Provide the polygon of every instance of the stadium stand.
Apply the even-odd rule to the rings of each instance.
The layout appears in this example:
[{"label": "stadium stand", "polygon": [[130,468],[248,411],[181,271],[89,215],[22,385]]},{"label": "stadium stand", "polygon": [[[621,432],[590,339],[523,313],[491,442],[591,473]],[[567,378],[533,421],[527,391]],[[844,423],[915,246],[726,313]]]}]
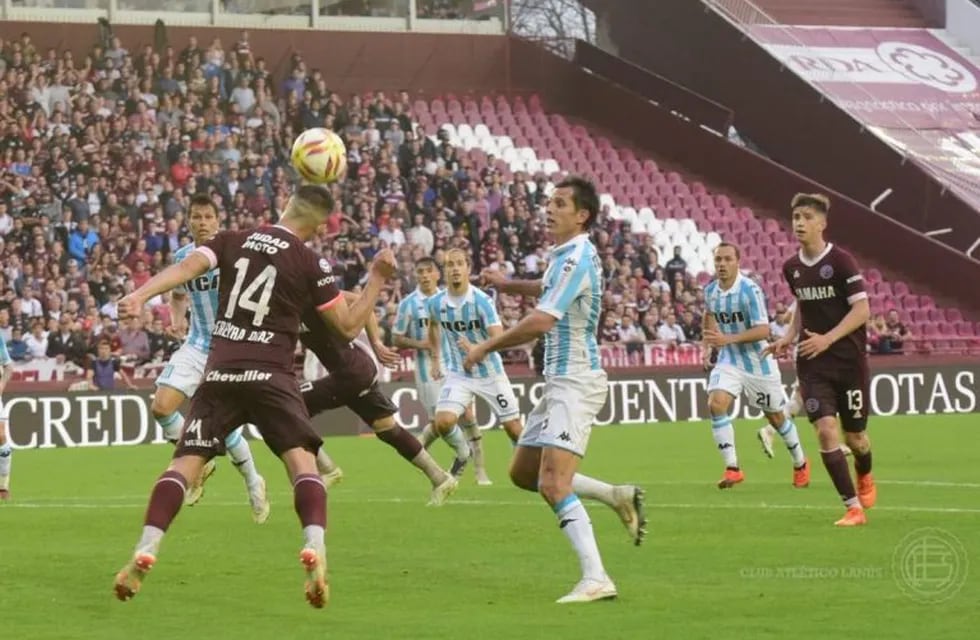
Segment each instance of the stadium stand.
[{"label": "stadium stand", "polygon": [[[384,245],[396,246],[404,277],[384,296],[377,315],[389,332],[398,300],[412,288],[411,266],[417,257],[459,245],[470,249],[476,266],[492,266],[524,276],[540,273],[544,255],[542,207],[555,181],[568,171],[592,175],[603,190],[603,214],[594,238],[604,257],[607,282],[602,335],[605,366],[697,363],[704,286],[712,272],[711,250],[724,238],[743,246],[745,271],[766,286],[776,327],[784,322],[789,293],[778,272],[782,261],[794,251],[793,237],[774,220],[757,218],[751,210],[704,186],[545,108],[538,96],[415,96],[377,92],[341,96],[330,90],[322,74],[296,52],[281,78],[274,78],[261,58],[254,55],[245,34],[227,50],[218,39],[166,54],[115,39],[83,56],[52,49],[40,52],[28,34],[0,43],[0,56],[5,92],[0,98],[0,253],[0,332],[16,361],[19,380],[80,380],[98,342],[108,340],[114,352],[137,378],[151,378],[174,347],[167,296],[155,300],[143,318],[118,325],[116,301],[168,263],[169,256],[189,239],[183,220],[190,193],[210,192],[221,207],[226,228],[245,228],[275,221],[285,204],[292,182],[286,155],[293,137],[304,128],[326,125],[340,132],[348,144],[350,169],[346,183],[334,187],[339,205],[316,244],[349,289],[357,289],[367,262]],[[932,299],[870,268],[866,273],[872,296],[874,343],[886,352],[976,349],[979,329],[956,309],[938,309]],[[531,301],[499,296],[505,326],[517,322]],[[508,355],[513,362],[526,361],[531,348]]]}]

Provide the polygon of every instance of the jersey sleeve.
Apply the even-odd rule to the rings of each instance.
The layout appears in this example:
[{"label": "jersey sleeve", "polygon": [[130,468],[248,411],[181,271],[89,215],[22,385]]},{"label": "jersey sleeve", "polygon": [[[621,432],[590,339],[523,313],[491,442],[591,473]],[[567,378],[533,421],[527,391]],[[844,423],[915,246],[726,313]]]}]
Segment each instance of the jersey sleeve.
[{"label": "jersey sleeve", "polygon": [[488,296],[482,296],[477,299],[478,312],[485,327],[498,326],[502,325],[500,318],[493,300]]},{"label": "jersey sleeve", "polygon": [[406,296],[399,304],[397,308],[396,316],[393,328],[393,332],[399,335],[405,335],[408,331],[409,325],[412,319],[409,317],[410,299]]},{"label": "jersey sleeve", "polygon": [[[224,248],[227,243],[226,241],[231,232],[220,232],[203,244],[196,247],[194,251],[200,253],[206,257],[209,261],[210,269],[215,269],[218,265],[219,259],[223,252]],[[181,259],[187,256],[185,254]]]},{"label": "jersey sleeve", "polygon": [[327,310],[342,300],[342,294],[336,284],[331,265],[325,258],[320,258],[311,250],[307,250],[307,274],[313,306],[319,311]]},{"label": "jersey sleeve", "polygon": [[[186,256],[188,252],[178,249],[174,254],[173,264],[177,264],[183,260]],[[185,282],[175,287],[173,291],[180,294],[187,295],[188,291]]]},{"label": "jersey sleeve", "polygon": [[562,319],[584,287],[588,285],[587,278],[591,262],[583,260],[578,262],[571,256],[564,259],[561,264],[554,267],[559,270],[557,276],[553,278],[550,286],[546,283],[547,289],[539,300],[537,309],[554,317],[558,320]]},{"label": "jersey sleeve", "polygon": [[764,295],[762,291],[758,286],[750,285],[743,292],[743,301],[748,312],[748,322],[750,326],[769,325],[768,311]]},{"label": "jersey sleeve", "polygon": [[850,254],[840,250],[837,257],[837,273],[841,287],[845,293],[848,303],[852,305],[861,300],[868,298],[864,280],[856,261]]}]

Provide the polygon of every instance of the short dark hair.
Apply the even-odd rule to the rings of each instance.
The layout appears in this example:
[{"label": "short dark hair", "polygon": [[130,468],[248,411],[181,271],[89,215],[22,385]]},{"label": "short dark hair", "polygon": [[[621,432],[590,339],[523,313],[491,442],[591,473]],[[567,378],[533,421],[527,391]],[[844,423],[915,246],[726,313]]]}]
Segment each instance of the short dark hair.
[{"label": "short dark hair", "polygon": [[414,267],[417,269],[421,266],[427,265],[433,268],[438,269],[438,265],[434,258],[430,256],[425,256],[415,261]]},{"label": "short dark hair", "polygon": [[598,217],[600,205],[597,190],[594,183],[589,179],[579,176],[568,176],[556,184],[556,188],[569,188],[573,189],[573,202],[577,210],[585,210],[590,213],[583,228],[588,229],[594,224]]},{"label": "short dark hair", "polygon": [[335,202],[332,194],[329,189],[323,186],[310,184],[303,184],[296,190],[296,197],[318,208],[324,209],[328,213],[333,211]]},{"label": "short dark hair", "polygon": [[829,197],[824,194],[817,193],[811,194],[798,193],[793,197],[790,208],[794,210],[801,207],[809,207],[814,209],[820,213],[828,215],[831,205]]},{"label": "short dark hair", "polygon": [[715,251],[721,248],[728,247],[732,248],[735,251],[736,259],[740,259],[741,255],[739,247],[733,243],[727,242],[721,242],[716,246]]},{"label": "short dark hair", "polygon": [[190,201],[188,209],[191,207],[210,207],[217,217],[219,212],[217,206],[208,194],[199,192],[192,195]]}]

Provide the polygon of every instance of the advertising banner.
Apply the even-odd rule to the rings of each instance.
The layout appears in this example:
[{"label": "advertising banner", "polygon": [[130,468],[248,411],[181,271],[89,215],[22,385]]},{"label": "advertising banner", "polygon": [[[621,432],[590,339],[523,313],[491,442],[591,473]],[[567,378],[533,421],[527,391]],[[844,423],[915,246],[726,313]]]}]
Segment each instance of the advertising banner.
[{"label": "advertising banner", "polygon": [[[29,448],[125,446],[165,442],[151,415],[152,390],[131,392],[105,393],[44,392],[35,394],[6,394],[5,403],[9,417],[9,435],[14,448]],[[870,409],[875,416],[968,413],[979,412],[976,381],[980,373],[980,361],[954,365],[883,368],[875,367],[870,390]],[[698,370],[687,369],[674,373],[654,370],[644,374],[610,376],[608,401],[597,419],[597,426],[707,420],[706,376]],[[407,382],[383,385],[399,409],[396,419],[406,429],[420,429],[427,419],[414,387]],[[314,417],[315,428],[324,436],[353,435],[369,431],[350,411],[343,409]],[[512,384],[525,418],[543,393],[544,385],[541,379],[513,379]],[[761,419],[761,414],[747,407],[739,398],[733,408],[736,418]],[[481,427],[492,427],[495,421],[487,406],[477,403],[477,413]],[[257,430],[250,425],[245,432],[252,437],[258,437]]]},{"label": "advertising banner", "polygon": [[975,64],[927,30],[869,28],[756,26],[752,31],[766,49],[797,74],[814,84],[881,138],[909,155],[980,209],[980,71]]}]

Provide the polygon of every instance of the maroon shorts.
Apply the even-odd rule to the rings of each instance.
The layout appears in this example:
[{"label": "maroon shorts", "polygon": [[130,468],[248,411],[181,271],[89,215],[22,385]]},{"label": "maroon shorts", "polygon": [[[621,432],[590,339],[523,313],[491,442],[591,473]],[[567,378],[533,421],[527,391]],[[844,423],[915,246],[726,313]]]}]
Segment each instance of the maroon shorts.
[{"label": "maroon shorts", "polygon": [[869,408],[870,380],[870,373],[867,360],[863,359],[850,366],[827,366],[822,364],[800,363],[798,370],[801,396],[809,419],[812,423],[820,418],[839,415],[842,428],[848,432],[861,432],[866,429]]},{"label": "maroon shorts", "polygon": [[267,445],[277,456],[292,448],[303,448],[315,454],[323,442],[314,430],[299,388],[299,382],[293,375],[279,372],[272,373],[254,370],[218,370],[206,372],[204,381],[193,396],[183,431],[175,452],[175,457],[190,454],[211,458],[224,453],[226,437],[239,426],[248,423],[255,425]]},{"label": "maroon shorts", "polygon": [[305,382],[301,386],[302,396],[310,416],[345,406],[350,409],[369,425],[381,419],[394,415],[399,410],[373,381],[365,387],[362,382],[349,380],[342,376],[329,375],[314,381]]}]

